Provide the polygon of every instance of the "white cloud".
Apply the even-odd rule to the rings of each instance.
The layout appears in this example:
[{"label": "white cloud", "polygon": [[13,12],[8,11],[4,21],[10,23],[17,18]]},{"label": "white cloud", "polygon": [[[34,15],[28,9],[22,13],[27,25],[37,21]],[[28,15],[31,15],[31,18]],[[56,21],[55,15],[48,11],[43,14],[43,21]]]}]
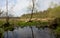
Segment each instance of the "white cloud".
[{"label": "white cloud", "polygon": [[[23,10],[23,9],[27,7],[32,4],[31,0],[30,1],[26,0],[17,0],[16,6],[14,7],[15,15],[20,16],[26,12]],[[51,2],[54,1],[52,2],[58,3],[58,1],[54,0],[39,0],[40,3],[38,4],[40,5],[39,9],[41,10],[45,10],[49,7]],[[38,3],[38,0],[37,1]]]},{"label": "white cloud", "polygon": [[37,7],[41,10],[39,11],[43,10],[42,11],[47,9],[49,7],[52,0],[40,0],[38,1],[39,5],[38,3],[39,7]]},{"label": "white cloud", "polygon": [[[20,11],[24,8],[25,8],[29,5],[29,1],[25,0],[17,0],[17,2],[13,10],[14,10],[15,14],[19,15],[24,14],[18,11]],[[18,12],[18,13],[17,14],[17,12]]]},{"label": "white cloud", "polygon": [[[14,15],[17,16],[19,16],[25,13],[24,9],[25,11],[25,7],[26,9],[30,4],[31,6],[32,1],[31,3],[31,0],[9,0],[9,7],[8,5],[9,9],[14,5],[15,5],[13,10],[10,10],[15,12],[14,13]],[[58,0],[38,0],[40,1],[36,0],[39,2],[39,6],[38,9],[42,10],[46,10],[49,6],[51,1],[56,2],[54,3],[58,3],[60,1]],[[6,11],[6,7],[4,6],[2,6],[2,9]],[[10,12],[12,13],[14,12]],[[3,2],[2,1],[2,3],[3,3]]]}]

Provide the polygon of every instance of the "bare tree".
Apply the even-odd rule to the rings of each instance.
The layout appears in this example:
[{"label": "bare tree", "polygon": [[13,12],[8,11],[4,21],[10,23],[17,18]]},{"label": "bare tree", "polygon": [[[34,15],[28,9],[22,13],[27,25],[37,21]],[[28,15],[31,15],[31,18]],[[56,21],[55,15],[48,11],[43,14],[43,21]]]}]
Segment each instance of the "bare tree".
[{"label": "bare tree", "polygon": [[[34,9],[35,5],[35,0],[32,0],[32,5],[31,16],[29,20],[29,22],[33,22],[31,20],[33,16]],[[32,26],[30,26],[32,33],[32,38],[34,38],[34,35]]]},{"label": "bare tree", "polygon": [[8,12],[8,0],[6,0],[6,22],[9,23],[9,19]]},{"label": "bare tree", "polygon": [[35,4],[34,0],[32,0],[32,5],[31,16],[29,20],[30,22],[33,16],[33,13]]},{"label": "bare tree", "polygon": [[[6,30],[7,32],[7,38],[8,38],[8,34],[9,27],[11,24],[9,22],[9,17],[10,17],[14,16],[12,14],[8,14],[9,10],[8,9],[8,0],[6,0],[6,24],[5,22],[4,27],[8,29]],[[14,27],[11,26],[10,31],[13,31]],[[12,6],[10,10],[14,8]],[[7,27],[8,27],[8,28],[7,28]]]}]

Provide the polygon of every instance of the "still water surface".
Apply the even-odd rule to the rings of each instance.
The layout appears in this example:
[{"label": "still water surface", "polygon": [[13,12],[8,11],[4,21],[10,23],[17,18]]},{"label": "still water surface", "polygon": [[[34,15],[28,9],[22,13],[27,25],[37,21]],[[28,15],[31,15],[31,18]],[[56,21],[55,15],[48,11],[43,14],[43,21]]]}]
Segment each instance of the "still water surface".
[{"label": "still water surface", "polygon": [[[14,31],[8,31],[8,35],[7,35],[7,32],[4,33],[4,38],[32,38],[32,31],[31,31],[31,28],[28,26],[28,27],[20,28],[19,26],[18,28],[15,28],[15,30]],[[41,27],[40,29],[36,28],[35,26],[32,27],[33,30],[34,38],[55,38],[55,35],[53,34],[52,30],[48,28],[44,28],[43,30]],[[8,37],[7,36],[8,36]]]}]

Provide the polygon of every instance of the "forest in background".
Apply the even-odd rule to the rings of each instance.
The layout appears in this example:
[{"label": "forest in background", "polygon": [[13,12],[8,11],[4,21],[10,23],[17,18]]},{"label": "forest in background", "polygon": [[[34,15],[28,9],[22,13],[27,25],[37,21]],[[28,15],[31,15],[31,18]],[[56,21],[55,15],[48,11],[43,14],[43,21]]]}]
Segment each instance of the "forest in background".
[{"label": "forest in background", "polygon": [[[60,18],[60,6],[56,6],[52,8],[49,8],[46,10],[33,13],[33,17],[31,18]],[[20,17],[22,18],[30,18],[31,14],[25,14]]]}]

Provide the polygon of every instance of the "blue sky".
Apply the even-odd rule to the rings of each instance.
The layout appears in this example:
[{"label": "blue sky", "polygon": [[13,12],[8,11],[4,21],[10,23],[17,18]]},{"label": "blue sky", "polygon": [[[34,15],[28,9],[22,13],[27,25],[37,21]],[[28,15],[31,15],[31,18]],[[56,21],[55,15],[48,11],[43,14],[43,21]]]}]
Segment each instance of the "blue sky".
[{"label": "blue sky", "polygon": [[[30,12],[27,12],[28,9],[26,8],[29,7],[31,5],[31,0],[8,0],[9,4],[8,6],[9,8],[8,9],[9,9],[9,13],[13,14],[13,15],[15,15],[15,16],[21,16],[22,14],[25,14]],[[37,3],[38,4],[38,8],[41,11],[41,10],[46,10],[47,8],[49,8],[50,4],[51,4],[51,2],[57,3],[58,4],[60,2],[60,0],[36,0],[36,2],[39,2]],[[6,11],[6,0],[0,0],[0,9],[2,9],[3,10]],[[13,8],[12,7],[13,7]],[[11,9],[12,8],[12,9]]]}]

